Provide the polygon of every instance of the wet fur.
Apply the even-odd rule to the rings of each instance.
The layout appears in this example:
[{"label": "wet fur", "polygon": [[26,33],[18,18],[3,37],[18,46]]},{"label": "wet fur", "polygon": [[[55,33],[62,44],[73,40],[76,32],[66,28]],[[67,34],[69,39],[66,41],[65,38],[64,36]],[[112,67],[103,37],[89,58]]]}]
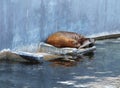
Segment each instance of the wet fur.
[{"label": "wet fur", "polygon": [[47,42],[47,43],[60,48],[66,47],[77,48],[81,46],[79,45],[83,45],[81,44],[86,40],[88,40],[86,38],[81,35],[77,34],[78,33],[70,32],[61,31],[57,32],[49,36],[46,42]]}]

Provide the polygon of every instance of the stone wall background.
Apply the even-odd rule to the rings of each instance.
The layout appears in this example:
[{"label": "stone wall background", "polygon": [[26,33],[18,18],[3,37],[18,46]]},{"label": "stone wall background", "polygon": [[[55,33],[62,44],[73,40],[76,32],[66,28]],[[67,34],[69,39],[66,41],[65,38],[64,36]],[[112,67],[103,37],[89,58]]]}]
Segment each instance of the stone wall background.
[{"label": "stone wall background", "polygon": [[18,47],[26,45],[32,45],[37,44],[41,41],[44,41],[51,33],[62,30],[67,31],[71,31],[79,33],[85,35],[89,36],[90,35],[102,33],[111,33],[120,32],[120,0],[0,0],[0,50],[4,48],[9,48],[13,49],[14,47]]}]

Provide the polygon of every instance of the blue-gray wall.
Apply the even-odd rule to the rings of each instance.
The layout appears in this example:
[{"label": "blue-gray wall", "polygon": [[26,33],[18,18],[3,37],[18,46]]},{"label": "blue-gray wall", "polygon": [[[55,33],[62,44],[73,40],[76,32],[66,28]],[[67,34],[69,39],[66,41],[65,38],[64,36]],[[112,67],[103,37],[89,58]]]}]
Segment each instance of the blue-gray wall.
[{"label": "blue-gray wall", "polygon": [[0,49],[7,48],[12,48],[24,45],[28,45],[36,43],[38,43],[41,41],[45,40],[47,36],[56,31],[63,30],[69,31],[73,31],[81,34],[88,35],[106,32],[111,32],[109,33],[115,32],[119,32],[120,30],[120,0],[0,0]]}]

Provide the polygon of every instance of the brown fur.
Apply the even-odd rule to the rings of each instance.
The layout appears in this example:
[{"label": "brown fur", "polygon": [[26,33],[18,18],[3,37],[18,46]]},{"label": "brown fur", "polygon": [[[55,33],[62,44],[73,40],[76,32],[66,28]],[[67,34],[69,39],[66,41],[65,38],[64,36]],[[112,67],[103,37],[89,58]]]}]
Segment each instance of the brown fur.
[{"label": "brown fur", "polygon": [[63,48],[61,47],[66,47],[77,48],[81,46],[79,45],[83,45],[82,44],[86,39],[86,38],[76,33],[71,32],[59,31],[61,32],[57,32],[49,36],[46,42],[49,44],[50,44],[56,47]]}]

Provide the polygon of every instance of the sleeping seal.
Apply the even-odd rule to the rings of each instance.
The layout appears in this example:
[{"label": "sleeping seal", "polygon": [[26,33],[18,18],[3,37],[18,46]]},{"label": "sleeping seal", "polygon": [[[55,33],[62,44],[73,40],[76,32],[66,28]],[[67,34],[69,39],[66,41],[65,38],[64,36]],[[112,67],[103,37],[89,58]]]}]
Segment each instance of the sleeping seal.
[{"label": "sleeping seal", "polygon": [[57,32],[51,35],[47,38],[46,43],[50,44],[56,47],[61,48],[67,47],[74,48],[78,48],[82,45],[83,45],[84,42],[88,40],[88,38],[86,38],[83,36],[79,34],[72,32],[61,31]]}]

